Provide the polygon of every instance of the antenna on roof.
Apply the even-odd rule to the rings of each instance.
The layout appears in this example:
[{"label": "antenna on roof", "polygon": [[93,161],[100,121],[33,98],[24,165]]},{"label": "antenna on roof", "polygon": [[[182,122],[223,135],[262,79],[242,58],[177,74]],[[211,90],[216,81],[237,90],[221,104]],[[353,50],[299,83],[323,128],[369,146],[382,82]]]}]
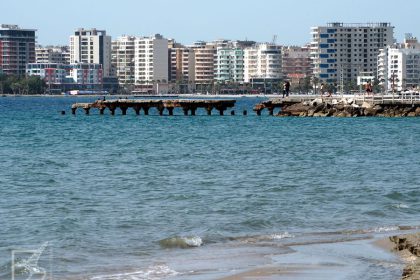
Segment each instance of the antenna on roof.
[{"label": "antenna on roof", "polygon": [[277,35],[273,35],[272,42],[273,45],[275,45],[277,41]]}]

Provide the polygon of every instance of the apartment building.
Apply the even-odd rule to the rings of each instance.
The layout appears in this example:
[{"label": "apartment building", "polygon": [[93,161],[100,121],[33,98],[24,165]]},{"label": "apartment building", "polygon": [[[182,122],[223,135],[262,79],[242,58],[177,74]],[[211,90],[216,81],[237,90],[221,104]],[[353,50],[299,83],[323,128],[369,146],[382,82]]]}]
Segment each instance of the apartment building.
[{"label": "apartment building", "polygon": [[35,63],[35,53],[36,29],[23,29],[16,25],[1,24],[0,29],[0,72],[10,75],[24,75],[26,71],[26,63]]},{"label": "apartment building", "polygon": [[108,77],[111,76],[111,36],[106,36],[106,31],[102,30],[92,29],[85,29],[81,28],[75,31],[74,35],[70,36],[70,63],[74,64],[78,63],[89,64],[101,64],[104,77]]},{"label": "apartment building", "polygon": [[134,84],[135,82],[135,36],[122,36],[113,41],[112,42],[112,52],[111,56],[112,70],[113,76],[116,76],[118,78],[119,84]]},{"label": "apartment building", "polygon": [[201,42],[202,41],[194,43],[191,47],[194,52],[194,73],[193,80],[197,88],[203,88],[208,85],[213,84],[215,76],[215,66],[217,57],[217,44],[213,43]]},{"label": "apartment building", "polygon": [[143,84],[150,85],[157,81],[163,82],[167,82],[169,77],[168,72],[168,40],[159,34],[153,35],[155,36],[136,38],[135,41],[134,76],[136,84]]},{"label": "apartment building", "polygon": [[379,50],[394,43],[393,32],[394,27],[389,23],[376,23],[356,24],[334,23],[329,23],[325,26],[311,27],[312,40],[311,47],[311,57],[313,61],[313,75],[325,82],[330,83],[339,82],[341,79],[345,81],[356,80],[360,73],[377,73],[377,58],[379,54]]},{"label": "apartment building", "polygon": [[244,82],[248,83],[252,83],[256,80],[262,81],[260,80],[272,81],[272,82],[280,80],[282,77],[282,69],[281,65],[282,61],[281,50],[281,46],[273,44],[265,43],[261,43],[263,44],[258,44],[252,47],[245,48],[244,53]]},{"label": "apartment building", "polygon": [[70,51],[68,46],[49,46],[43,47],[38,45],[35,49],[36,63],[47,63],[66,64],[70,64]]},{"label": "apartment building", "polygon": [[392,46],[388,46],[380,51],[378,58],[378,78],[381,84],[386,90],[399,91],[407,89],[418,88],[420,85],[420,44],[415,37],[410,34],[406,34],[408,35],[403,43],[399,44],[395,44]]},{"label": "apartment building", "polygon": [[283,78],[292,81],[293,84],[298,83],[303,79],[312,76],[313,71],[312,66],[312,62],[310,54],[310,47],[308,46],[303,47],[294,46],[282,47],[282,74]]},{"label": "apartment building", "polygon": [[187,47],[173,41],[169,42],[168,56],[169,54],[169,65],[168,63],[169,71],[169,81],[187,85],[191,84],[194,79],[195,58],[193,48]]},{"label": "apartment building", "polygon": [[228,46],[223,47],[217,47],[216,53],[215,76],[215,80],[219,82],[229,82],[242,83],[244,80],[244,51],[241,47]]}]

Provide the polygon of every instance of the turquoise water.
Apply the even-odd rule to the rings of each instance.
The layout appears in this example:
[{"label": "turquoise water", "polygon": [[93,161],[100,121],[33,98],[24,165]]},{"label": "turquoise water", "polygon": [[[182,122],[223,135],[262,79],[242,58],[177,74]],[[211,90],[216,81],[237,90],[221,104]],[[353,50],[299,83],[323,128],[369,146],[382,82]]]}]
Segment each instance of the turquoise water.
[{"label": "turquoise water", "polygon": [[[362,234],[397,231],[397,226],[418,226],[420,207],[420,118],[278,118],[265,115],[258,117],[250,110],[262,98],[238,98],[236,116],[207,116],[203,115],[185,117],[180,110],[172,117],[162,117],[153,112],[148,116],[137,116],[131,111],[125,116],[98,115],[94,110],[88,117],[79,110],[76,116],[70,114],[70,104],[96,99],[67,97],[55,98],[0,98],[0,267],[0,275],[8,276],[11,249],[50,242],[54,274],[59,278],[108,279],[150,279],[173,278],[186,279],[189,271],[201,271],[190,279],[219,276],[205,271],[216,271],[217,267],[199,268],[215,252],[228,260],[232,248],[234,255],[252,245],[270,242],[276,245],[295,242],[308,243],[325,239],[358,238]],[[174,262],[181,259],[195,260],[197,264],[187,266]],[[235,268],[245,268],[250,264],[234,263]],[[258,264],[263,259],[253,256],[251,263]],[[215,266],[223,267],[222,261],[213,259]],[[237,114],[248,109],[248,117]],[[288,253],[286,247],[276,253]],[[233,268],[226,264],[225,273]],[[132,271],[131,278],[122,275]],[[63,116],[59,114],[62,109],[68,112]],[[181,247],[199,246],[186,250]]]}]

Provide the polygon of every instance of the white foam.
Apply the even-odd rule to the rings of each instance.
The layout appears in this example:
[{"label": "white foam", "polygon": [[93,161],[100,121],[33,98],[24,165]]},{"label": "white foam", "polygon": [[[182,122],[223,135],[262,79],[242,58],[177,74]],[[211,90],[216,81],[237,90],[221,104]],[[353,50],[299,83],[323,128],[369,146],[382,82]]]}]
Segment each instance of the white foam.
[{"label": "white foam", "polygon": [[182,237],[182,238],[187,245],[191,247],[200,247],[203,243],[202,238],[198,236],[193,236],[191,237]]},{"label": "white foam", "polygon": [[396,231],[400,229],[399,228],[398,226],[390,226],[386,227],[378,227],[373,229],[372,231],[377,233],[384,232]]},{"label": "white foam", "polygon": [[410,208],[408,205],[401,203],[397,204],[393,204],[392,207],[402,209],[406,209]]},{"label": "white foam", "polygon": [[131,272],[120,273],[107,275],[102,275],[91,277],[90,280],[147,280],[157,280],[169,277],[178,275],[179,273],[173,270],[166,265],[154,265],[150,266],[144,270],[140,270]]},{"label": "white foam", "polygon": [[294,238],[295,236],[287,232],[283,232],[285,233],[279,233],[270,235],[270,238],[275,240],[287,238]]}]

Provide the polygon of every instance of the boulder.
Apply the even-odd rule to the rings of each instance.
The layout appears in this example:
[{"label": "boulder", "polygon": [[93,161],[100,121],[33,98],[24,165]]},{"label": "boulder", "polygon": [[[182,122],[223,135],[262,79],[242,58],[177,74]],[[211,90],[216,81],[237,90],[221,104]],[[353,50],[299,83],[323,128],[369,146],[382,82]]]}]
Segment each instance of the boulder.
[{"label": "boulder", "polygon": [[367,107],[369,109],[373,107],[372,103],[369,103],[365,101],[365,102],[362,103],[361,107],[366,109]]},{"label": "boulder", "polygon": [[420,107],[417,107],[415,111],[416,116],[420,116]]},{"label": "boulder", "polygon": [[311,106],[316,107],[318,105],[323,103],[323,100],[321,98],[317,98],[312,101],[310,103]]}]

